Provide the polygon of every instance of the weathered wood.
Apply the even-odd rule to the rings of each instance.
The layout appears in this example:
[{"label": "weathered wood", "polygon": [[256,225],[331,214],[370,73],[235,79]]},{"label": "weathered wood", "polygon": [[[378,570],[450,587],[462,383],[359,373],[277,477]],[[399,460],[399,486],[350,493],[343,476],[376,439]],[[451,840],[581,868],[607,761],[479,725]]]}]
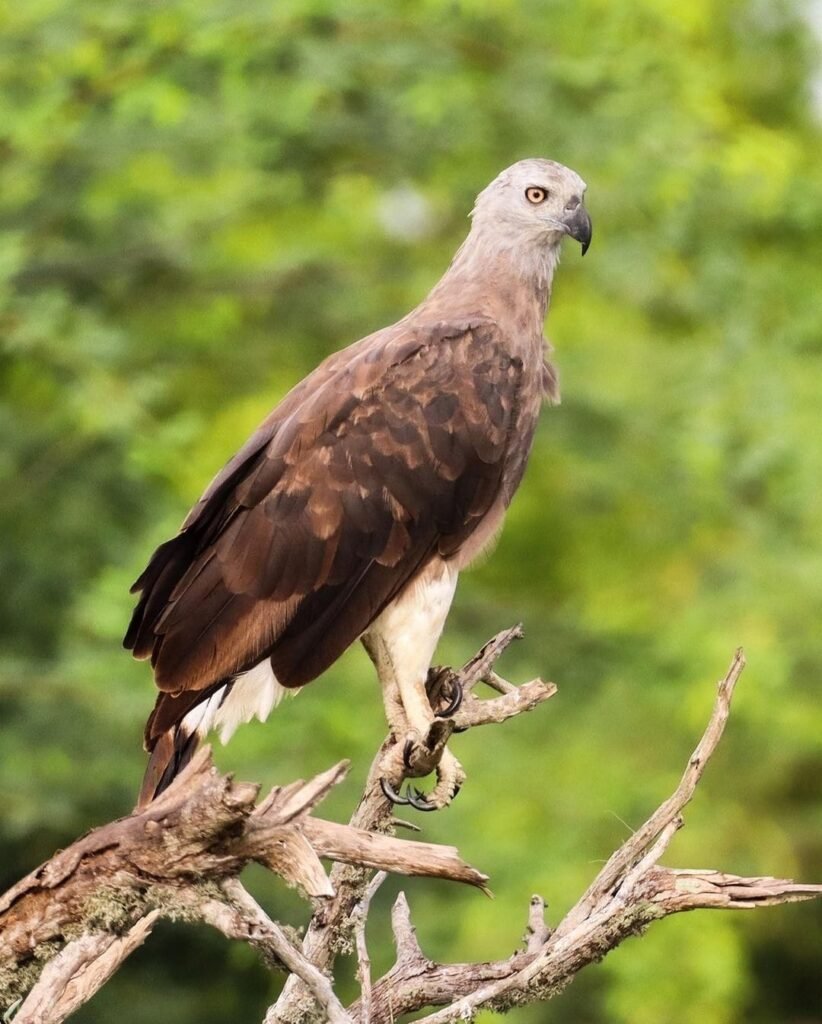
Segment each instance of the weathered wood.
[{"label": "weathered wood", "polygon": [[[429,689],[433,704],[438,698],[437,684],[440,673],[455,676],[463,690],[467,709],[461,720],[462,708],[448,725],[463,728],[504,720],[531,709],[551,697],[556,689],[553,685],[535,681],[527,685],[526,698],[518,703],[515,692],[511,701],[507,696],[481,701],[473,697],[471,690],[492,674],[494,664],[511,643],[524,635],[521,624],[495,635],[456,674],[449,669],[435,668],[429,674]],[[338,952],[352,943],[356,918],[356,909],[365,894],[369,878],[367,870],[336,864],[330,875],[336,896],[315,910],[303,941],[303,951],[306,957],[323,970],[332,971]],[[373,760],[361,799],[349,822],[351,828],[374,835],[387,833],[393,826],[392,809],[380,788],[380,780],[387,758],[393,754],[402,760],[401,744],[388,735]],[[291,975],[278,1000],[268,1011],[264,1024],[302,1024],[311,1020],[315,1003],[298,979]],[[506,701],[501,712],[497,700]]]},{"label": "weathered wood", "polygon": [[[315,818],[313,809],[348,770],[344,762],[310,780],[277,787],[258,803],[259,787],[218,774],[205,747],[173,785],[148,807],[90,832],[0,896],[0,1009],[14,1008],[19,1024],[59,1024],[94,994],[164,915],[205,922],[229,938],[253,945],[269,967],[290,973],[281,996],[265,1017],[267,1024],[385,1024],[428,1007],[442,1007],[423,1018],[430,1024],[447,1024],[472,1017],[480,1008],[500,1009],[551,998],[582,969],[660,917],[693,909],[748,909],[819,897],[822,887],[768,877],[745,878],[717,871],[668,869],[658,863],[683,821],[682,816],[723,733],[744,659],[738,651],[720,687],[713,713],[675,791],[609,859],[585,893],[553,931],[545,924],[542,898],[531,898],[524,947],[505,960],[480,963],[438,964],[425,957],[417,941],[404,894],[398,896],[391,916],[397,952],[395,964],[384,977],[372,981],[365,929],[372,897],[386,872],[423,875],[484,887],[487,877],[463,862],[455,848],[399,839],[388,834],[397,823],[378,783],[382,764],[397,744],[389,736],[376,755],[361,799],[348,826]],[[539,706],[556,690],[538,679],[517,688],[492,671],[496,657],[522,632],[519,627],[499,634],[457,673],[445,668],[431,673],[431,705],[448,700],[455,678],[464,690],[464,702],[445,730],[500,723]],[[313,898],[314,912],[301,947],[247,894],[237,876],[249,861],[262,863]],[[363,998],[345,1009],[334,992],[332,972],[337,954],[355,946]],[[470,691],[483,680],[500,695],[481,701]],[[336,861],[328,876],[320,858]]]},{"label": "weathered wood", "polygon": [[[487,877],[463,862],[455,849],[368,833],[309,817],[314,807],[348,771],[344,762],[311,780],[276,788],[257,806],[258,787],[218,773],[205,746],[169,789],[144,809],[92,831],[36,869],[0,898],[0,1007],[7,1008],[28,991],[43,973],[45,985],[19,1009],[42,1019],[43,991],[51,998],[60,986],[90,995],[148,933],[158,915],[181,916],[216,923],[215,901],[225,906],[225,915],[236,914],[237,893],[227,897],[222,883],[236,878],[248,862],[257,861],[314,897],[330,898],[335,894],[319,856],[415,875],[429,875],[483,887]],[[67,994],[47,1019],[61,1020],[75,1005],[76,999]]]},{"label": "weathered wood", "polygon": [[[609,859],[586,892],[552,932],[542,921],[543,904],[539,897],[532,898],[525,949],[504,960],[486,963],[438,964],[425,958],[416,942],[404,896],[399,896],[392,915],[397,953],[395,967],[372,985],[369,995],[369,1024],[388,1024],[405,1014],[431,1006],[446,1007],[423,1018],[429,1024],[445,1024],[471,1018],[481,1007],[504,1011],[514,1005],[548,999],[562,989],[580,970],[599,959],[629,936],[641,932],[648,924],[667,915],[695,909],[748,909],[814,898],[822,895],[821,885],[802,885],[779,878],[744,878],[710,870],[678,870],[659,867],[658,861],[683,823],[682,811],[692,797],[706,767],[721,738],[728,719],[734,689],[744,667],[743,653],[738,650],[725,677],[720,683],[712,715],[675,791]],[[362,1017],[359,1003],[350,1008],[355,1019]]]},{"label": "weathered wood", "polygon": [[462,861],[456,848],[396,838],[345,825],[308,817],[301,826],[301,831],[316,853],[338,862],[400,874],[429,877],[457,881],[483,888],[489,878]]}]

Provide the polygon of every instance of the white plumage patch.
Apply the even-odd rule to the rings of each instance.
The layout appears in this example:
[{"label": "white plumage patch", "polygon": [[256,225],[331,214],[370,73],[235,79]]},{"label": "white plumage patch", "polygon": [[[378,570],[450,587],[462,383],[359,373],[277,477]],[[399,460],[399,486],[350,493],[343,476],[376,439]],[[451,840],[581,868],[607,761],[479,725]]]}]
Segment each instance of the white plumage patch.
[{"label": "white plumage patch", "polygon": [[201,739],[210,731],[224,695],[225,687],[221,687],[208,698],[197,705],[183,717],[180,727],[187,737],[196,732]]},{"label": "white plumage patch", "polygon": [[397,687],[407,716],[413,726],[422,732],[430,720],[430,710],[425,689],[426,677],[455,593],[458,571],[455,565],[434,558],[428,565],[382,612],[369,629],[365,643],[375,664],[383,689]]},{"label": "white plumage patch", "polygon": [[227,743],[239,725],[248,722],[255,717],[264,722],[273,708],[278,704],[287,690],[277,681],[269,660],[265,660],[235,678],[227,695],[225,685],[187,714],[181,724],[187,733],[197,732],[202,739],[213,728],[217,728],[222,744]]},{"label": "white plumage patch", "polygon": [[276,679],[270,661],[266,659],[248,671],[236,677],[230,693],[218,711],[214,721],[223,744],[227,743],[238,726],[256,717],[262,722],[266,720],[272,709],[278,704],[287,691]]},{"label": "white plumage patch", "polygon": [[425,678],[454,597],[458,576],[455,565],[433,559],[428,567],[413,580],[382,612],[368,631],[382,638],[397,672],[415,679]]}]

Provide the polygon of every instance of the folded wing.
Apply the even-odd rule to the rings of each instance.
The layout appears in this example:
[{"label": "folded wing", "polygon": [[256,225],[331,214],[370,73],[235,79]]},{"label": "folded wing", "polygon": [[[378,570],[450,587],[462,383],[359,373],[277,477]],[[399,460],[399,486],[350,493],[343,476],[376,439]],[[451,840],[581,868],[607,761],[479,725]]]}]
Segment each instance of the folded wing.
[{"label": "folded wing", "polygon": [[[534,433],[533,417],[519,417],[522,363],[511,355],[495,323],[479,319],[472,323],[388,329],[329,359],[293,390],[213,482],[174,538],[159,547],[134,587],[141,595],[124,642],[139,657],[151,657],[158,687],[164,692],[149,727],[148,744],[224,681],[269,657],[280,684],[302,686],[332,664],[435,553],[449,558],[458,552],[500,496],[508,504]],[[517,465],[516,481],[509,470],[512,456]]]}]

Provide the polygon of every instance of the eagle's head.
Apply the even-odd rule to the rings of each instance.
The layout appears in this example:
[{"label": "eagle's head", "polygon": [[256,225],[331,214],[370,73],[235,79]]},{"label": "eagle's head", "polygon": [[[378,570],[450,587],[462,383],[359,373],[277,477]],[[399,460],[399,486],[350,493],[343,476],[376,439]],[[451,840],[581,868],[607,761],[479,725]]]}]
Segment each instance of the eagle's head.
[{"label": "eagle's head", "polygon": [[478,196],[472,213],[475,229],[490,231],[499,239],[504,239],[509,246],[536,247],[556,247],[566,235],[580,242],[584,256],[590,244],[592,233],[591,220],[582,202],[587,185],[576,172],[554,161],[534,158],[519,161],[501,172]]}]

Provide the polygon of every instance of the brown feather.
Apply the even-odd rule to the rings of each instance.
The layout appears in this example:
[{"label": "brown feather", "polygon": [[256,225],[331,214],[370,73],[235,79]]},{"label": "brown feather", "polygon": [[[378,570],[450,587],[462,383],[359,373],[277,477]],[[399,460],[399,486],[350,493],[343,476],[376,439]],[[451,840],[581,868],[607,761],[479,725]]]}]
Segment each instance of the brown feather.
[{"label": "brown feather", "polygon": [[[135,587],[143,592],[125,641],[139,656],[152,652],[157,685],[168,694],[154,722],[179,721],[191,706],[189,694],[202,700],[212,687],[270,656],[278,679],[285,686],[303,685],[333,663],[436,551],[457,553],[501,493],[514,493],[509,477],[520,473],[530,447],[543,384],[541,345],[533,345],[535,364],[530,377],[494,322],[480,318],[470,323],[390,328],[330,358],[293,390],[213,482],[187,518],[180,536],[160,547]],[[526,395],[523,380],[535,381]]]},{"label": "brown feather", "polygon": [[[446,273],[420,306],[399,322],[330,357],[297,385],[214,479],[184,521],[179,535],[158,548],[133,589],[140,594],[124,643],[139,657],[151,656],[160,693],[145,736],[152,755],[143,792],[148,798],[166,785],[192,753],[198,735],[213,719],[216,706],[197,707],[219,688],[228,694],[237,676],[268,658],[280,684],[299,686],[321,674],[435,559],[451,561],[456,572],[491,544],[524,471],[542,398],[558,401],[557,379],[541,332],[565,227],[587,248],[592,231],[584,208],[567,222],[568,200],[579,206],[586,184],[572,171],[548,160],[527,160],[505,170],[477,199],[470,233]],[[526,212],[524,189],[536,180],[549,182],[545,207]]]}]

